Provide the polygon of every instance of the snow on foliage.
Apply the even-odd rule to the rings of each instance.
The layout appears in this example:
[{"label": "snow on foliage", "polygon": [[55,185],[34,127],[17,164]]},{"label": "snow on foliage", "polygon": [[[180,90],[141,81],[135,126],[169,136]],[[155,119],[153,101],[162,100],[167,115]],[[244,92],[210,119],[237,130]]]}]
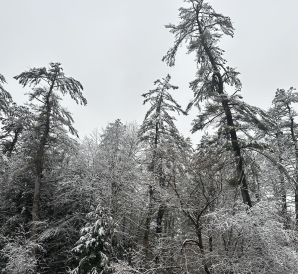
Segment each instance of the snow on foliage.
[{"label": "snow on foliage", "polygon": [[75,247],[74,246],[73,251],[78,257],[79,261],[79,265],[74,269],[68,272],[74,274],[102,274],[106,271],[108,266],[109,238],[109,220],[107,216],[104,212],[97,208],[94,212],[90,212],[87,216],[89,221],[81,230],[81,236]]},{"label": "snow on foliage", "polygon": [[294,230],[284,229],[283,221],[279,214],[278,207],[274,202],[261,201],[249,209],[241,203],[236,203],[233,208],[218,210],[203,217],[208,219],[208,230],[213,236],[213,244],[218,246],[213,252],[209,254],[209,262],[214,273],[232,273],[236,274],[251,273],[281,274],[286,273],[298,273],[298,256],[294,244],[297,240]]}]

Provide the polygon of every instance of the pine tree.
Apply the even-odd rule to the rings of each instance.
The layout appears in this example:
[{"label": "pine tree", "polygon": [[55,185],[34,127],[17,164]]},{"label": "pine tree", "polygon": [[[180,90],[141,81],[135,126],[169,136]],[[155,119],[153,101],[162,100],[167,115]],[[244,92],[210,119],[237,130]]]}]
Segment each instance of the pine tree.
[{"label": "pine tree", "polygon": [[12,102],[12,98],[9,92],[8,92],[4,89],[3,84],[6,83],[5,77],[1,74],[0,75],[0,119],[2,114],[2,113],[6,114],[9,108],[9,106]]},{"label": "pine tree", "polygon": [[0,121],[2,125],[0,133],[0,143],[3,152],[10,156],[15,147],[20,134],[24,128],[28,125],[30,118],[30,113],[27,107],[21,106],[17,106],[17,104],[13,102],[12,98],[9,92],[5,90],[2,84],[6,82],[4,76],[0,74]]},{"label": "pine tree", "polygon": [[[241,89],[241,83],[238,77],[239,73],[234,69],[226,65],[226,61],[223,57],[224,52],[217,44],[223,35],[233,36],[234,30],[230,18],[216,12],[211,6],[203,0],[185,0],[191,6],[187,8],[180,8],[180,22],[176,25],[170,24],[166,26],[175,36],[174,46],[167,53],[162,59],[170,66],[175,66],[175,58],[178,48],[183,42],[187,42],[188,53],[195,52],[198,69],[195,80],[190,83],[190,87],[194,93],[194,98],[188,106],[187,111],[194,105],[200,109],[204,108],[200,115],[193,122],[192,132],[195,132],[213,124],[220,134],[226,135],[230,140],[231,148],[234,153],[238,180],[241,190],[243,202],[252,207],[252,204],[245,175],[243,157],[241,150],[241,140],[239,132],[248,133],[247,127],[254,125],[258,127],[263,127],[256,115],[258,114],[262,116],[263,112],[256,108],[248,105],[243,102],[241,97],[238,93]],[[231,95],[227,94],[228,86],[234,87],[236,91]]]},{"label": "pine tree", "polygon": [[[294,166],[294,174],[293,178],[294,184],[295,208],[295,212],[296,226],[298,222],[298,143],[297,130],[298,126],[295,121],[295,117],[297,116],[297,112],[294,110],[293,105],[294,103],[298,103],[298,94],[292,86],[289,90],[277,89],[275,96],[273,100],[273,108],[274,116],[279,123],[278,124],[279,129],[277,139],[279,143],[277,144],[280,151],[284,151],[288,149],[286,149],[285,141],[290,144],[291,155],[287,157],[288,160],[292,159],[294,163],[292,166]],[[283,196],[284,206],[286,209],[286,195],[285,182],[281,181],[283,188]],[[280,173],[283,173],[280,166]],[[283,138],[284,142],[280,143]]]},{"label": "pine tree", "polygon": [[36,144],[36,153],[34,158],[35,170],[35,182],[33,203],[32,212],[32,221],[31,236],[32,240],[36,240],[37,230],[37,223],[39,219],[40,188],[43,176],[44,168],[44,156],[50,139],[54,137],[51,135],[55,129],[65,126],[69,129],[71,133],[77,135],[77,133],[72,124],[73,120],[70,113],[66,109],[61,106],[59,102],[61,99],[57,93],[61,93],[62,95],[69,94],[72,99],[79,103],[86,105],[87,101],[83,96],[81,92],[83,88],[80,82],[70,77],[66,77],[60,63],[50,63],[49,68],[33,68],[14,77],[24,88],[28,85],[33,87],[31,92],[29,92],[29,100],[37,102],[36,105],[32,103],[29,105],[36,118],[34,127]]},{"label": "pine tree", "polygon": [[33,122],[33,115],[30,111],[28,107],[24,106],[19,106],[15,103],[11,103],[9,107],[6,112],[6,116],[1,119],[2,129],[1,127],[0,143],[3,153],[7,155],[7,156],[11,156],[12,152],[14,151],[16,147],[21,134],[24,130],[28,130],[32,128]]},{"label": "pine tree", "polygon": [[81,236],[75,247],[73,251],[78,254],[79,260],[79,265],[73,270],[68,273],[75,274],[99,274],[108,273],[109,252],[110,238],[109,230],[110,224],[111,219],[100,209],[96,209],[95,211],[88,214],[87,216],[89,221],[81,230]]},{"label": "pine tree", "polygon": [[[165,164],[167,155],[167,146],[173,146],[182,149],[183,145],[183,140],[181,137],[179,132],[174,123],[175,118],[169,114],[170,111],[185,114],[181,107],[173,98],[168,91],[179,88],[170,84],[170,75],[167,76],[161,80],[157,80],[153,83],[158,87],[142,95],[145,99],[144,104],[148,102],[151,104],[150,108],[147,112],[139,131],[139,137],[141,141],[147,144],[150,151],[149,154],[150,161],[149,170],[152,171],[154,181],[158,184],[159,187],[164,188],[166,183],[166,179]],[[145,231],[143,240],[143,244],[147,257],[148,255],[150,226],[153,215],[153,200],[161,200],[161,199],[154,195],[155,184],[149,183],[149,201],[147,217],[145,223]],[[164,202],[160,201],[159,204],[156,220],[156,232],[159,236],[162,231],[162,224],[166,208]]]},{"label": "pine tree", "polygon": [[111,218],[109,225],[109,244],[108,263],[109,267],[120,262],[131,264],[132,258],[133,248],[138,244],[140,231],[140,223],[142,219],[142,214],[144,206],[143,193],[141,186],[143,178],[142,177],[139,156],[140,147],[137,135],[138,126],[135,123],[123,124],[120,119],[117,119],[100,132],[94,130],[91,136],[84,138],[81,147],[81,163],[84,167],[84,177],[88,184],[96,205],[106,208],[106,212]]}]

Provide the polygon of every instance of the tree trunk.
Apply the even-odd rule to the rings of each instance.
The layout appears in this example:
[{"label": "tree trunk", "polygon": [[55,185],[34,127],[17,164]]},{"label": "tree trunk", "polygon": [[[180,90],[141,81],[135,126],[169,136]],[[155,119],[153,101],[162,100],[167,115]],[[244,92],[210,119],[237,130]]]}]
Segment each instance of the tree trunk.
[{"label": "tree trunk", "polygon": [[[281,198],[281,202],[282,204],[281,209],[281,213],[282,215],[285,219],[285,224],[286,222],[287,208],[286,189],[285,184],[285,180],[283,175],[283,171],[280,165],[278,166],[279,172],[279,191],[278,191]],[[282,163],[282,151],[281,140],[282,132],[280,131],[276,134],[277,136],[277,142],[278,150],[279,156],[278,154],[279,162],[281,165]]]},{"label": "tree trunk", "polygon": [[46,136],[44,135],[41,139],[40,146],[37,154],[36,161],[36,176],[35,181],[34,194],[32,212],[32,221],[31,238],[34,242],[36,240],[37,230],[37,223],[36,223],[39,219],[39,210],[40,194],[40,190],[42,175],[43,158],[44,152],[44,148],[46,140]]},{"label": "tree trunk", "polygon": [[287,107],[290,119],[290,123],[291,137],[294,144],[295,152],[295,160],[296,164],[295,169],[295,210],[296,230],[298,226],[298,144],[297,139],[295,134],[294,125],[294,119],[292,116],[291,109],[289,105],[290,104],[286,104]]},{"label": "tree trunk", "polygon": [[[251,207],[252,205],[245,176],[243,165],[243,160],[236,132],[232,115],[230,108],[228,104],[229,103],[228,99],[222,98],[222,105],[225,113],[227,124],[230,130],[229,131],[232,146],[235,154],[236,168],[238,176],[238,182],[240,186],[243,202]],[[205,51],[212,65],[214,73],[214,77],[217,78],[218,84],[218,94],[224,95],[224,86],[221,74],[210,50],[203,38],[202,43]],[[204,32],[199,21],[198,16],[199,16],[197,12],[197,22],[199,29],[200,34],[203,36]]]},{"label": "tree trunk", "polygon": [[162,232],[162,223],[163,217],[165,213],[166,207],[164,204],[161,204],[159,207],[157,215],[157,219],[156,232],[158,235],[159,237]]},{"label": "tree trunk", "polygon": [[37,221],[40,219],[38,218],[39,208],[40,192],[41,178],[40,176],[36,176],[35,183],[34,196],[32,210],[32,225],[31,234],[31,238],[34,242],[36,240],[37,230]]},{"label": "tree trunk", "polygon": [[204,271],[205,269],[206,274],[211,274],[211,273],[208,267],[208,263],[209,262],[205,261],[205,253],[202,239],[202,235],[201,228],[199,224],[197,224],[197,229],[198,245],[202,255],[203,259]]},{"label": "tree trunk", "polygon": [[295,189],[295,214],[296,224],[296,228],[297,230],[298,222],[298,188],[296,184]]},{"label": "tree trunk", "polygon": [[147,260],[148,255],[149,243],[149,239],[150,227],[152,215],[152,210],[153,204],[152,206],[153,193],[153,189],[151,185],[149,187],[149,203],[147,216],[145,224],[145,230],[143,240],[143,246],[145,250],[145,255]]},{"label": "tree trunk", "polygon": [[[32,219],[31,238],[34,242],[37,237],[37,222],[39,219],[39,211],[40,193],[40,189],[42,176],[42,172],[44,159],[43,160],[44,155],[45,147],[49,134],[50,130],[50,121],[51,109],[50,97],[52,93],[54,86],[55,81],[57,76],[55,76],[52,82],[48,93],[45,102],[46,112],[45,127],[41,137],[35,161],[36,167],[36,174],[35,181],[34,194],[32,210]],[[32,255],[35,256],[36,251],[33,247]]]}]

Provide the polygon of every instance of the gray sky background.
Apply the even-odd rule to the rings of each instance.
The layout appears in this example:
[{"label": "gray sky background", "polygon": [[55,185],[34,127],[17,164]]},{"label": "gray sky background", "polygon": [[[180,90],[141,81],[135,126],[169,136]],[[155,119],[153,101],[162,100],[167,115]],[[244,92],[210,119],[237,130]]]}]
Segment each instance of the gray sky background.
[{"label": "gray sky background", "polygon": [[[78,80],[84,85],[84,94],[88,101],[87,107],[77,106],[66,97],[63,103],[73,114],[75,125],[81,136],[88,134],[95,128],[102,128],[119,117],[123,122],[136,121],[140,124],[149,106],[143,106],[141,95],[154,87],[153,82],[159,78],[163,78],[169,73],[172,77],[172,84],[179,86],[178,90],[172,93],[174,97],[184,108],[193,97],[187,83],[194,79],[196,68],[194,56],[185,54],[185,47],[180,48],[175,68],[169,68],[160,60],[173,43],[173,37],[163,25],[178,22],[178,8],[186,4],[181,0],[25,0],[0,0],[1,5],[0,26],[1,41],[0,46],[0,73],[4,75],[8,83],[5,87],[19,105],[28,100],[23,94],[30,88],[23,89],[12,77],[32,67],[45,67],[50,62],[61,62],[66,75]],[[226,52],[225,56],[230,66],[235,67],[241,72],[240,78],[243,84],[242,93],[246,102],[265,109],[269,107],[277,88],[298,87],[298,57],[297,52],[298,0],[209,0],[216,11],[231,17],[236,30],[234,38],[227,37],[222,40],[221,46]],[[197,113],[197,109],[193,109],[188,117],[178,117],[177,126],[185,136],[190,136],[191,121]],[[197,142],[199,134],[191,137]]]}]

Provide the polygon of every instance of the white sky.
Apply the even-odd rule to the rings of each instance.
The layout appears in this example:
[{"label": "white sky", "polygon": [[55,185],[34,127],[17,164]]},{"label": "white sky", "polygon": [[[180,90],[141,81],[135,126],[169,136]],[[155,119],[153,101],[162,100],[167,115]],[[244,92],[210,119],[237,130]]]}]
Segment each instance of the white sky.
[{"label": "white sky", "polygon": [[[185,48],[180,48],[175,68],[169,68],[160,60],[173,43],[173,37],[163,25],[178,22],[178,8],[185,3],[181,0],[25,0],[0,0],[1,5],[0,26],[1,41],[0,48],[0,73],[4,75],[8,83],[5,87],[19,105],[28,99],[23,95],[29,88],[23,89],[12,77],[32,67],[45,67],[51,62],[61,62],[66,75],[78,80],[84,85],[84,94],[88,101],[87,107],[75,105],[66,97],[63,104],[69,108],[75,120],[75,125],[81,136],[88,134],[95,128],[102,128],[119,117],[123,122],[136,121],[141,124],[148,106],[143,106],[141,95],[154,87],[153,82],[159,78],[163,78],[170,72],[173,85],[178,85],[179,89],[173,93],[174,98],[185,108],[193,96],[187,84],[194,79],[196,68],[193,56],[185,55]],[[298,87],[298,59],[297,52],[298,0],[209,0],[216,11],[231,17],[236,30],[234,38],[224,38],[221,44],[226,53],[225,57],[231,67],[236,67],[241,73],[244,101],[265,109],[269,107],[277,88]],[[188,117],[178,117],[177,126],[185,136],[190,136],[191,121],[198,112],[194,108]],[[199,134],[192,137],[196,143]]]}]

